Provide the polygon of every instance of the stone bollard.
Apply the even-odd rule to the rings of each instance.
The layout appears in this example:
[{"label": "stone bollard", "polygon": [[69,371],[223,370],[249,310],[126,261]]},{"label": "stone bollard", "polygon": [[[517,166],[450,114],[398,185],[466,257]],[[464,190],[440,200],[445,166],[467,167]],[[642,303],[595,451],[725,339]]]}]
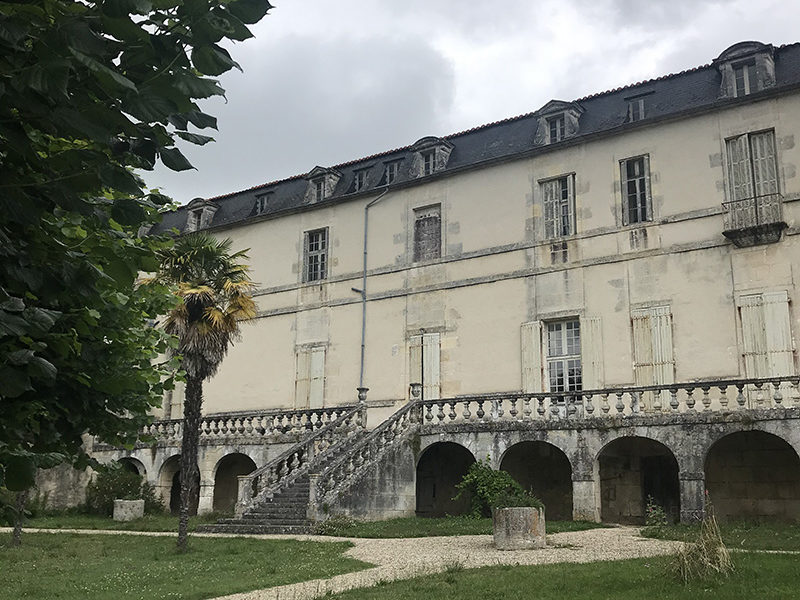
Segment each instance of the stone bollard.
[{"label": "stone bollard", "polygon": [[497,549],[504,550],[537,549],[546,547],[546,539],[544,510],[532,507],[510,507],[495,509],[493,516],[493,524],[494,542]]},{"label": "stone bollard", "polygon": [[134,500],[125,500],[117,499],[114,501],[113,518],[114,521],[129,521],[144,517],[144,499]]}]

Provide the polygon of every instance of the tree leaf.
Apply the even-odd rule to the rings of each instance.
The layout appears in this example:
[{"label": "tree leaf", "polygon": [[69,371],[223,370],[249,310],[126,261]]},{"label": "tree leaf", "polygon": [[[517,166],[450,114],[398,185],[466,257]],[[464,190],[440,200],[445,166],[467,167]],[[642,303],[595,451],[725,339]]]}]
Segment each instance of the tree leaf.
[{"label": "tree leaf", "polygon": [[206,128],[210,128],[217,129],[217,119],[210,115],[197,111],[192,111],[184,114],[188,120],[195,126],[201,129]]},{"label": "tree leaf", "polygon": [[273,6],[266,0],[235,0],[227,5],[228,10],[245,24],[254,24],[261,20]]},{"label": "tree leaf", "polygon": [[80,63],[87,67],[92,71],[96,73],[106,75],[112,80],[120,86],[134,92],[137,92],[137,87],[131,80],[93,58],[82,53],[74,49],[70,49],[71,52]]},{"label": "tree leaf", "polygon": [[31,457],[27,456],[12,455],[4,461],[5,465],[5,486],[8,490],[17,492],[26,490],[35,484],[36,465]]},{"label": "tree leaf", "polygon": [[191,133],[186,131],[176,131],[175,133],[181,138],[190,142],[194,144],[201,145],[214,141],[213,137]]},{"label": "tree leaf", "polygon": [[2,367],[0,370],[0,397],[13,398],[17,397],[28,391],[33,389],[28,375],[25,371],[18,368]]},{"label": "tree leaf", "polygon": [[215,44],[197,47],[192,52],[192,61],[197,70],[204,74],[213,76],[222,74],[235,67],[241,71],[241,67],[232,59],[228,51]]},{"label": "tree leaf", "polygon": [[163,148],[159,151],[159,155],[164,165],[174,171],[180,171],[192,169],[194,168],[181,152],[176,148]]}]

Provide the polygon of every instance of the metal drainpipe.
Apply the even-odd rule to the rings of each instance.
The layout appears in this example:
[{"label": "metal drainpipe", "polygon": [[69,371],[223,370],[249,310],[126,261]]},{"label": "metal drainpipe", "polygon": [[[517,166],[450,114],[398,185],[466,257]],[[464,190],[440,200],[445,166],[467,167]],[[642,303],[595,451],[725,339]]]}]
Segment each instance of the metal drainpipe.
[{"label": "metal drainpipe", "polygon": [[364,387],[365,353],[366,312],[366,307],[367,261],[368,251],[367,247],[368,235],[368,209],[374,205],[388,194],[389,188],[383,190],[380,195],[365,205],[364,228],[363,262],[362,279],[362,286],[361,290],[353,290],[361,294],[362,304],[361,350],[360,353],[360,366],[359,387]]}]

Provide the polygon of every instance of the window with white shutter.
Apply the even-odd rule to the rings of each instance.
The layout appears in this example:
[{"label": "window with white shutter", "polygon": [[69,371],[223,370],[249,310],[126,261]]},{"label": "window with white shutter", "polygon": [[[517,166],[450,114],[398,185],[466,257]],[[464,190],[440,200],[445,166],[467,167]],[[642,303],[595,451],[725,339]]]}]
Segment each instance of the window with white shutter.
[{"label": "window with white shutter", "polygon": [[544,237],[548,239],[568,236],[576,233],[574,182],[573,175],[569,175],[541,182],[540,186],[543,206],[544,220]]},{"label": "window with white shutter", "polygon": [[745,376],[749,378],[775,377],[795,374],[793,344],[789,307],[789,299],[786,291],[758,293],[739,297],[738,305],[741,325],[741,352],[745,369]]},{"label": "window with white shutter", "polygon": [[777,169],[774,136],[773,130],[754,133],[749,133],[726,140],[730,200],[738,201],[778,194]]},{"label": "window with white shutter", "polygon": [[326,350],[324,346],[298,348],[296,354],[295,408],[319,408],[324,406],[325,360]]},{"label": "window with white shutter", "polygon": [[[675,364],[672,334],[672,318],[670,306],[658,306],[631,310],[633,337],[634,381],[637,386],[663,385],[675,382]],[[642,398],[642,402],[645,408],[652,408],[656,400],[652,393],[645,393]],[[667,394],[662,393],[662,406]]]},{"label": "window with white shutter", "polygon": [[409,340],[409,383],[422,383],[422,397],[427,400],[440,398],[440,333],[426,333],[421,335],[411,336]]}]

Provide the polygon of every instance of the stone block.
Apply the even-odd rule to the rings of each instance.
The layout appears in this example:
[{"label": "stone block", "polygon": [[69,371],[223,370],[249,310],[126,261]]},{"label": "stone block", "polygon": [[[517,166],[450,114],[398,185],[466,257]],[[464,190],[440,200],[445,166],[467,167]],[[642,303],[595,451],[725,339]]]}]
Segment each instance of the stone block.
[{"label": "stone block", "polygon": [[544,549],[546,542],[544,510],[531,507],[512,507],[494,510],[493,523],[494,542],[497,549],[501,550]]},{"label": "stone block", "polygon": [[118,499],[114,501],[113,520],[116,521],[129,521],[144,517],[144,500],[122,500]]}]

